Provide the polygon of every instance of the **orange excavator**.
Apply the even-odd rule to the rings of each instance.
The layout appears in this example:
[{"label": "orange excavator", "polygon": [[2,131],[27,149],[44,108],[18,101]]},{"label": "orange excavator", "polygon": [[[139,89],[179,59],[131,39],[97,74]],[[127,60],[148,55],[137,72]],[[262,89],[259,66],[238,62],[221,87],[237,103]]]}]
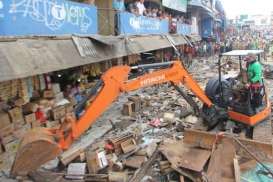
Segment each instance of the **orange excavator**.
[{"label": "orange excavator", "polygon": [[[34,129],[26,134],[21,142],[14,162],[11,171],[11,176],[24,175],[35,170],[43,164],[57,157],[63,151],[68,149],[74,141],[80,137],[96,120],[118,97],[123,92],[130,92],[142,88],[170,82],[174,87],[193,108],[196,114],[204,118],[204,120],[213,125],[220,121],[220,120],[227,119],[228,115],[225,108],[221,108],[214,104],[211,100],[187,71],[180,61],[172,61],[174,62],[169,62],[141,65],[132,67],[126,66],[115,66],[106,71],[98,82],[83,101],[76,109],[80,114],[79,110],[84,112],[76,118],[72,117],[67,117],[65,122],[57,129],[50,129],[44,128]],[[185,86],[204,104],[203,109],[199,109],[197,104],[192,97],[187,94],[181,89],[181,85]],[[90,105],[86,108],[86,101],[91,101]]]}]

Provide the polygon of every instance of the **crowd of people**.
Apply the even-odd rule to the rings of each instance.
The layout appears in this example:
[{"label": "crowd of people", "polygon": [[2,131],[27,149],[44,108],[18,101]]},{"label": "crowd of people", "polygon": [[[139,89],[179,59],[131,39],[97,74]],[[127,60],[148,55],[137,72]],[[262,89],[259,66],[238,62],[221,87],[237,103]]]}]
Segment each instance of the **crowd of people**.
[{"label": "crowd of people", "polygon": [[173,23],[182,23],[191,24],[191,22],[189,18],[186,18],[186,17],[183,13],[179,12],[175,12],[171,10],[164,10],[155,5],[151,5],[147,4],[146,6],[145,0],[136,0],[132,2],[125,5],[124,0],[113,0],[113,9],[117,10],[118,11],[127,11],[133,14],[141,16],[145,16],[149,17],[156,18],[162,19],[160,20],[166,19]]},{"label": "crowd of people", "polygon": [[195,43],[194,48],[196,52],[195,55],[198,57],[208,57],[212,56],[216,54],[219,54],[220,50],[220,43],[218,43],[214,41],[203,41],[205,40]]},{"label": "crowd of people", "polygon": [[222,43],[223,51],[238,50],[264,50],[265,52],[264,57],[266,60],[267,56],[265,55],[271,54],[269,55],[273,56],[273,41],[272,37],[267,36],[271,34],[271,30],[255,30],[247,28],[243,30],[234,32],[227,34],[224,42]]}]

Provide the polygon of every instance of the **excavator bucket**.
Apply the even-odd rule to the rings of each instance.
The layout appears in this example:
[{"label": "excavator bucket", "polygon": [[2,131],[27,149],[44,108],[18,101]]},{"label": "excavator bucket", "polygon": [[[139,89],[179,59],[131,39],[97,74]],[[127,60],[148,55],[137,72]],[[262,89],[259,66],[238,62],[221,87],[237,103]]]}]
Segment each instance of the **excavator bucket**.
[{"label": "excavator bucket", "polygon": [[51,132],[45,128],[38,128],[31,131],[30,131],[25,135],[20,143],[11,171],[11,176],[26,175],[30,172],[35,170],[48,161],[49,161],[57,157],[62,151],[61,149],[55,141],[55,140]]}]

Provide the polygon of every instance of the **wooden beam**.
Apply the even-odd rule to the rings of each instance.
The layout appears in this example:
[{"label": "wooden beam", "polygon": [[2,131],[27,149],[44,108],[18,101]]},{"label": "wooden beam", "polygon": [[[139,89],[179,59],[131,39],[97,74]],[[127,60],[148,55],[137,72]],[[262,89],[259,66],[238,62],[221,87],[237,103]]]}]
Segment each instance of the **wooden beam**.
[{"label": "wooden beam", "polygon": [[241,181],[240,178],[240,168],[237,156],[236,155],[233,161],[234,165],[235,182],[240,182]]}]

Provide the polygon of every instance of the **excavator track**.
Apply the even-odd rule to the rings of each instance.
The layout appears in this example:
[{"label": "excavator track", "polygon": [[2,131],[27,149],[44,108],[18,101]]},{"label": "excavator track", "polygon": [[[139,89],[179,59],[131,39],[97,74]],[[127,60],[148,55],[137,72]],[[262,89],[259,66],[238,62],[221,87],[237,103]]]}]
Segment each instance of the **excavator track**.
[{"label": "excavator track", "polygon": [[255,140],[267,143],[272,143],[273,134],[272,136],[273,128],[272,129],[273,120],[273,114],[271,114],[269,118],[268,118],[264,121],[255,126],[253,130],[253,140]]}]

